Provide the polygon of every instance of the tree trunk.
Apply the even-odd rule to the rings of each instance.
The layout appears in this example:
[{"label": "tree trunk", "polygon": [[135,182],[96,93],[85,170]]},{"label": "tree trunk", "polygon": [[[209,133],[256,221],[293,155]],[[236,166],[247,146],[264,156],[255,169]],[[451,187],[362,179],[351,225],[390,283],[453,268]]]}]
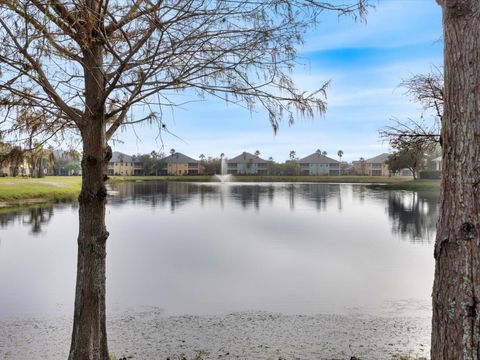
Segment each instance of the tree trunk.
[{"label": "tree trunk", "polygon": [[443,168],[442,175],[441,206],[434,254],[436,262],[433,296],[432,342],[431,355],[433,360],[480,359],[480,182],[480,22],[480,2],[476,0],[438,0],[443,9],[444,46],[445,106],[442,124]]},{"label": "tree trunk", "polygon": [[82,131],[83,146],[82,173],[82,188],[79,197],[79,223],[77,273],[74,319],[72,338],[69,360],[108,360],[108,352],[106,330],[106,310],[105,301],[106,285],[106,241],[109,235],[106,229],[105,220],[106,190],[105,186],[106,172],[106,165],[111,157],[111,150],[106,145],[103,118],[91,122],[92,126]]}]

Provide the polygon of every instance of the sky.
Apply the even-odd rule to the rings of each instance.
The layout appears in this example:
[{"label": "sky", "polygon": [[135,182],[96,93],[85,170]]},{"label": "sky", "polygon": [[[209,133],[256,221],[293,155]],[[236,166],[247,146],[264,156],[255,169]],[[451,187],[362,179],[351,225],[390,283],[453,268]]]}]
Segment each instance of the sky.
[{"label": "sky", "polygon": [[361,157],[369,158],[391,150],[388,143],[379,137],[378,132],[380,128],[393,124],[392,119],[418,118],[422,111],[421,105],[412,102],[399,85],[401,81],[419,73],[425,73],[442,64],[443,50],[442,40],[441,11],[435,0],[378,0],[369,12],[365,22],[359,22],[347,17],[339,17],[333,13],[324,13],[320,23],[306,34],[304,45],[298,48],[299,64],[291,74],[300,90],[315,90],[327,81],[331,81],[327,94],[327,113],[312,119],[298,118],[292,126],[283,121],[275,136],[266,114],[261,111],[254,112],[210,98],[188,104],[166,115],[164,119],[172,135],[162,132],[160,138],[157,126],[145,124],[121,131],[112,145],[114,150],[130,154],[149,153],[153,150],[167,153],[172,149],[198,159],[200,154],[217,157],[222,153],[231,158],[245,151],[252,153],[259,149],[262,158],[272,158],[279,162],[285,161],[293,149],[300,159],[318,150],[327,151],[329,157],[337,158],[337,151],[341,149],[344,153],[342,160],[353,161]]}]

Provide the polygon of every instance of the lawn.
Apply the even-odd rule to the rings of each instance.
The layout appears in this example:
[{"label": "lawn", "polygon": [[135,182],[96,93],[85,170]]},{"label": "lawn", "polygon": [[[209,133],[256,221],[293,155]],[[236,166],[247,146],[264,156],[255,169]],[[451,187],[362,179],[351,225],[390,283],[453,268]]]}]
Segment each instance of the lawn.
[{"label": "lawn", "polygon": [[81,177],[64,177],[56,176],[42,178],[4,177],[0,178],[0,205],[5,205],[5,203],[13,204],[21,202],[41,202],[39,201],[51,202],[75,199],[78,195],[81,185]]}]

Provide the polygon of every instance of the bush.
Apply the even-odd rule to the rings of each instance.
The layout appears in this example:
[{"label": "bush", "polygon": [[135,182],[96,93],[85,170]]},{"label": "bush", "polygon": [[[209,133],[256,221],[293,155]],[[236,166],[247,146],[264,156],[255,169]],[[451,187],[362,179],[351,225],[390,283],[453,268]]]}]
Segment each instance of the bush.
[{"label": "bush", "polygon": [[441,179],[441,171],[435,170],[425,170],[419,172],[419,178],[422,179]]}]

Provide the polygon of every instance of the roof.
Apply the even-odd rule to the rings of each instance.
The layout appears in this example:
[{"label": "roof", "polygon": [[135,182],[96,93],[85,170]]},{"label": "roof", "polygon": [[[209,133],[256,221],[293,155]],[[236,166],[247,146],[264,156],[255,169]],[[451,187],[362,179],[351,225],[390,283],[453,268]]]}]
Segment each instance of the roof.
[{"label": "roof", "polygon": [[387,153],[383,153],[379,155],[369,159],[365,160],[366,163],[384,163],[388,158],[390,154]]},{"label": "roof", "polygon": [[188,163],[197,163],[198,161],[183,154],[178,152],[177,152],[172,155],[166,157],[161,160],[162,162],[167,163],[181,164]]},{"label": "roof", "polygon": [[71,151],[67,151],[59,149],[56,149],[52,151],[52,154],[55,159],[60,159],[75,160],[79,160],[78,156],[82,157],[81,156],[81,154],[75,153]]},{"label": "roof", "polygon": [[243,152],[243,153],[231,159],[227,160],[227,163],[267,163],[267,161],[259,157],[247,152]]},{"label": "roof", "polygon": [[340,162],[334,159],[333,159],[321,154],[321,153],[316,152],[303,158],[298,161],[299,163],[308,164],[325,164],[338,163]]},{"label": "roof", "polygon": [[132,156],[116,151],[115,150],[112,154],[112,157],[109,162],[112,163],[129,162],[133,162],[133,160]]}]

